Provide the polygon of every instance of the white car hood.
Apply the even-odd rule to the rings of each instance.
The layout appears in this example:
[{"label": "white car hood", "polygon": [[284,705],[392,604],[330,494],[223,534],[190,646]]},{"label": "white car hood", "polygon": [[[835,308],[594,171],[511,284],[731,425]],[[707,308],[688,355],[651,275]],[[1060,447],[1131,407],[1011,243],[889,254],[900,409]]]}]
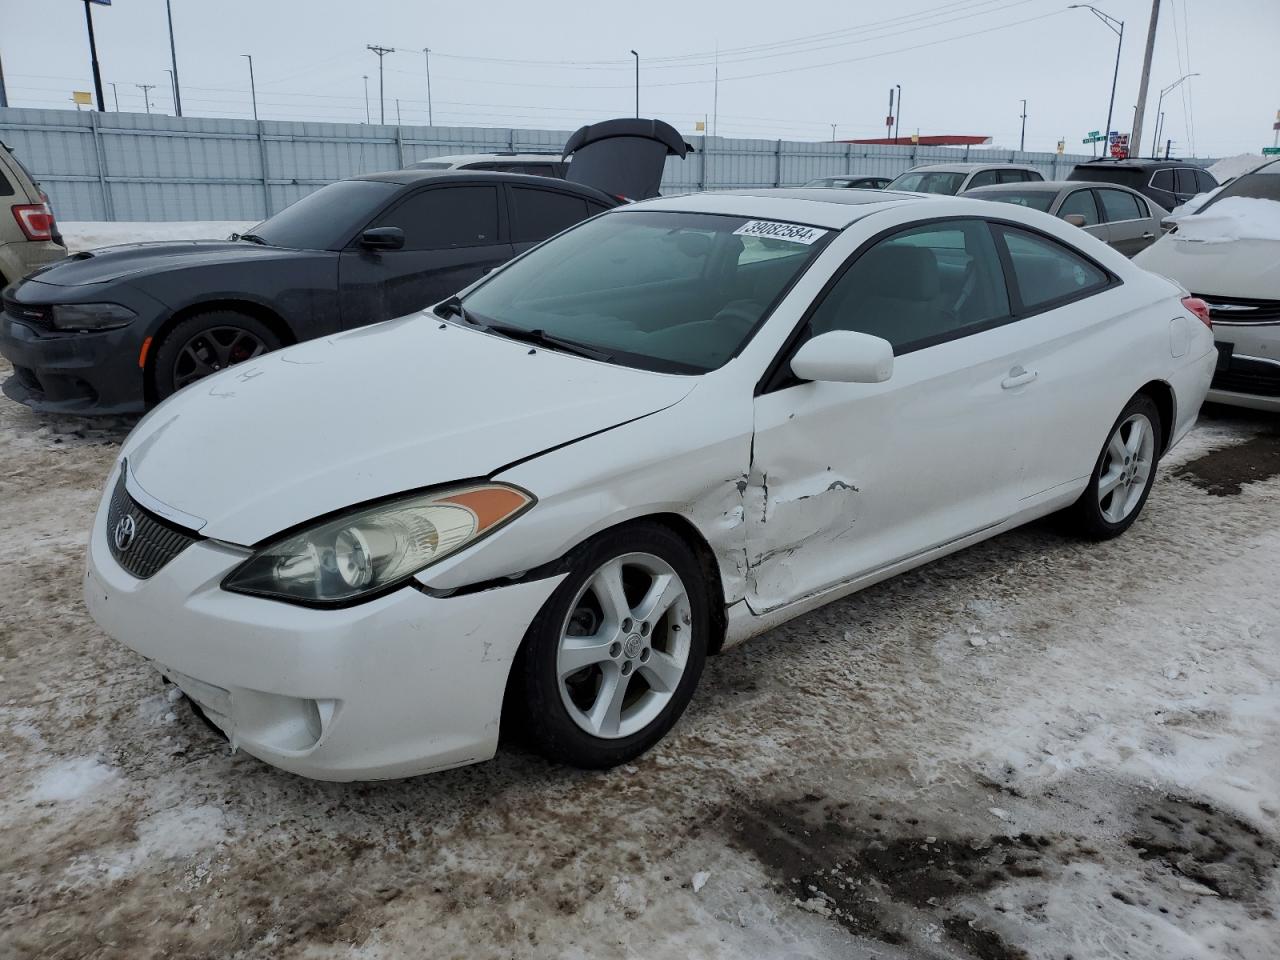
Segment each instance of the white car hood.
[{"label": "white car hood", "polygon": [[367,500],[423,487],[488,476],[499,467],[670,406],[690,393],[696,378],[642,371],[584,359],[464,328],[419,314],[279,351],[224,371],[175,394],[140,422],[122,448],[134,482],[146,496],[188,516],[204,536],[246,546],[297,524]]},{"label": "white car hood", "polygon": [[1240,239],[1223,242],[1209,242],[1181,239],[1178,234],[1169,234],[1134,257],[1133,262],[1142,268],[1169,278],[1196,294],[1255,299],[1280,299],[1280,240],[1254,239]]}]

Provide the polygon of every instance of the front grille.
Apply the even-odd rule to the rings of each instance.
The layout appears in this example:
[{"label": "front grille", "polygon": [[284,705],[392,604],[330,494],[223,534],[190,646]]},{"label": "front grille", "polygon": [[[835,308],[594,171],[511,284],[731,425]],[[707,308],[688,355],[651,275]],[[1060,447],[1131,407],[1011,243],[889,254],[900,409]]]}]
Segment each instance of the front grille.
[{"label": "front grille", "polygon": [[13,318],[27,324],[47,328],[52,327],[52,307],[47,305],[40,305],[22,304],[10,296],[4,296],[2,302],[4,312]]},{"label": "front grille", "polygon": [[1211,389],[1270,397],[1280,397],[1280,363],[1245,357],[1233,356],[1227,368],[1217,372],[1212,381]]},{"label": "front grille", "polygon": [[1265,300],[1227,297],[1216,295],[1193,294],[1206,302],[1210,309],[1211,318],[1218,322],[1241,323],[1272,323],[1280,321],[1280,300]]},{"label": "front grille", "polygon": [[159,518],[136,503],[126,490],[125,477],[126,465],[122,465],[121,473],[109,505],[106,534],[112,555],[128,573],[139,579],[148,579],[189,546],[201,538],[191,532]]}]

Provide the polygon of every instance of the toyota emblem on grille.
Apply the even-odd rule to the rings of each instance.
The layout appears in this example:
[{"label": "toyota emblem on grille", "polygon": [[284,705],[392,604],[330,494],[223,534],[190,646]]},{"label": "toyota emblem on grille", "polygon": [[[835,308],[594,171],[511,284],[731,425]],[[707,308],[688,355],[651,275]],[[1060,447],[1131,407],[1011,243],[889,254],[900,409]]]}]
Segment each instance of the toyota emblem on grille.
[{"label": "toyota emblem on grille", "polygon": [[114,528],[113,535],[114,544],[117,550],[122,553],[128,550],[132,544],[136,535],[136,523],[132,514],[124,514],[117,522]]}]

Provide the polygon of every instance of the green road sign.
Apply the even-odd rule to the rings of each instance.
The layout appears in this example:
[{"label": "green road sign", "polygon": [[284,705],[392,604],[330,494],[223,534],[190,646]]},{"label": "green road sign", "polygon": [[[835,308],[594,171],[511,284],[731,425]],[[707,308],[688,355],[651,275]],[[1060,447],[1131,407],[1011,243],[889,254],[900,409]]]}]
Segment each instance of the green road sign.
[{"label": "green road sign", "polygon": [[1090,131],[1087,136],[1092,139],[1101,139],[1100,131],[1094,130],[1096,131]]},{"label": "green road sign", "polygon": [[1276,147],[1264,147],[1261,154],[1265,156],[1270,155],[1280,155],[1280,147]]}]

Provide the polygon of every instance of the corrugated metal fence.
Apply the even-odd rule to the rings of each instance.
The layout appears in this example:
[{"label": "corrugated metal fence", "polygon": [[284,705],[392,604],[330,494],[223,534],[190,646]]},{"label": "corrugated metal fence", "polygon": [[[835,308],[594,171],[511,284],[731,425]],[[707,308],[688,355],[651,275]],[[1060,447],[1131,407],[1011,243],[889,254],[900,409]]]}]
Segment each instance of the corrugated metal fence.
[{"label": "corrugated metal fence", "polygon": [[[324,184],[361,173],[400,168],[411,162],[440,155],[503,151],[558,152],[571,131],[459,127],[435,127],[266,121],[10,108],[0,110],[0,136],[42,184],[62,220],[252,220],[268,216]],[[795,186],[815,177],[848,174],[894,176],[919,163],[971,160],[1020,162],[1037,166],[1048,180],[1058,178],[1086,156],[965,148],[877,146],[836,143],[690,136],[697,151],[684,160],[669,158],[662,188],[666,194],[760,186]]]}]

